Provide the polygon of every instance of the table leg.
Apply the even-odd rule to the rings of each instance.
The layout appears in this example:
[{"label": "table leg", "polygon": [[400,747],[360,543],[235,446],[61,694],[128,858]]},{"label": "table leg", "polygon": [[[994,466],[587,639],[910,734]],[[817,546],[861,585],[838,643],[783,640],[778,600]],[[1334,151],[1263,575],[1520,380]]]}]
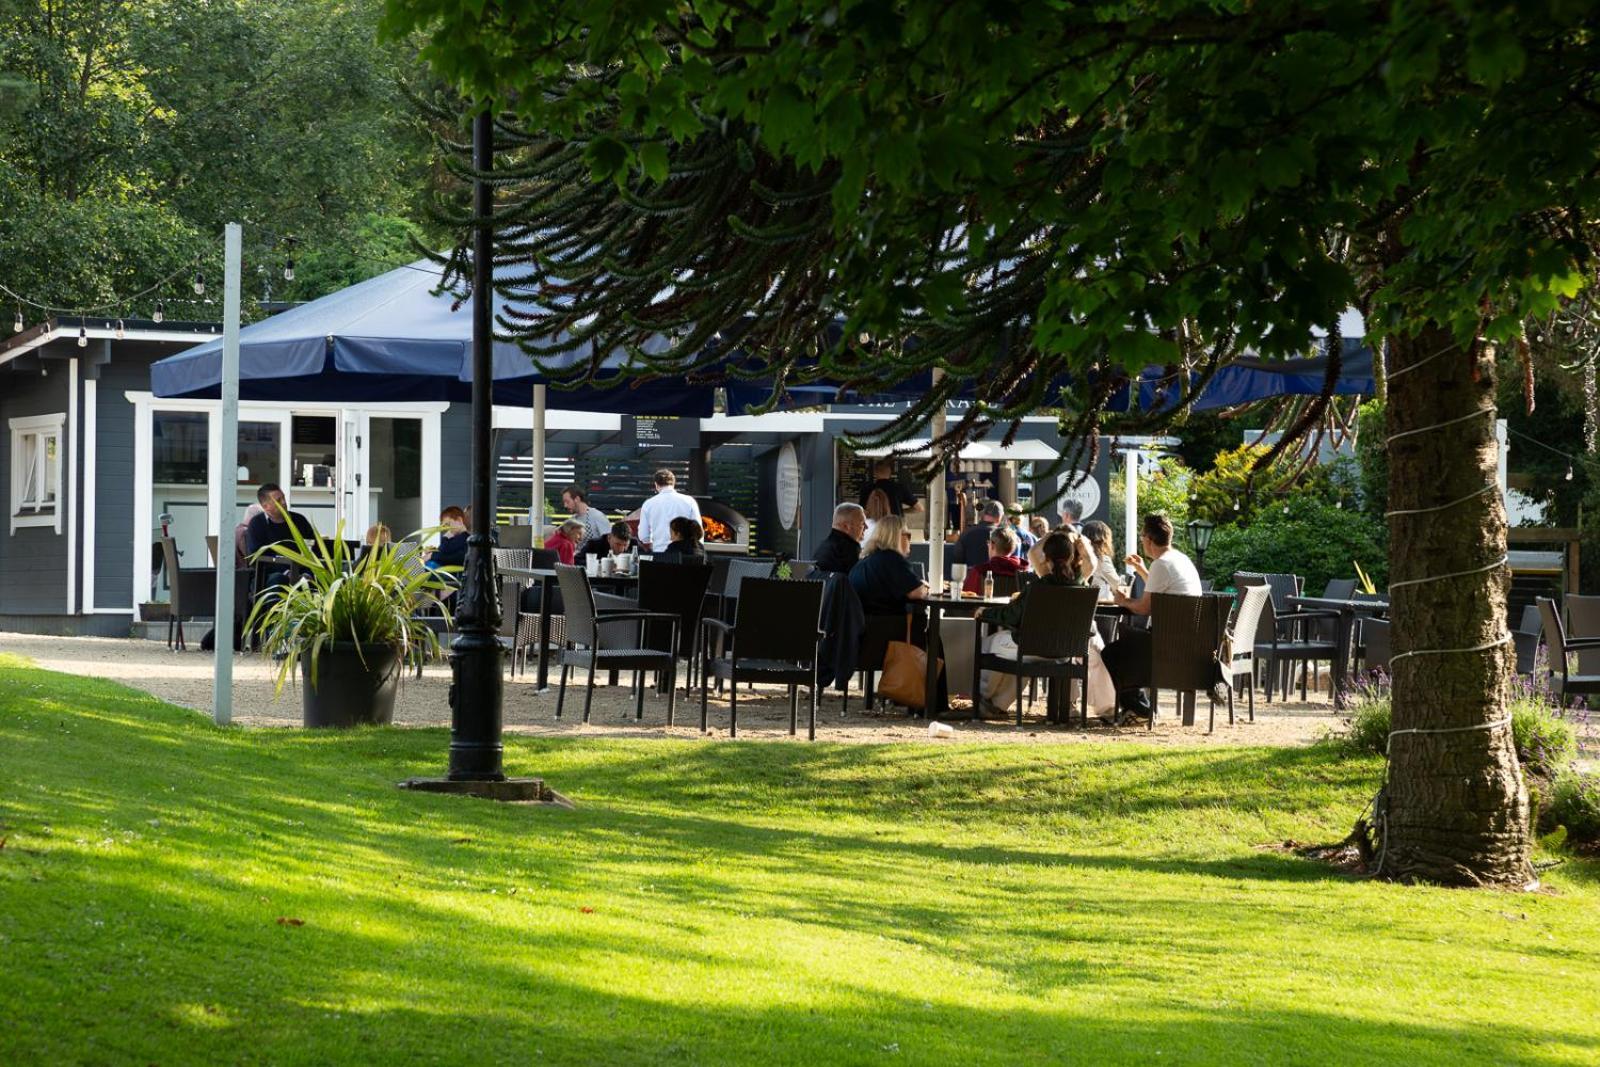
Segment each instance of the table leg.
[{"label": "table leg", "polygon": [[940,638],[940,623],[941,611],[936,603],[927,603],[928,627],[926,642],[927,663],[925,681],[925,715],[930,718],[943,718],[948,712],[948,708],[940,701],[937,680],[938,661],[942,646]]},{"label": "table leg", "polygon": [[1354,611],[1343,611],[1339,613],[1335,657],[1330,669],[1330,681],[1333,691],[1333,703],[1336,710],[1343,710],[1346,705],[1344,690],[1348,660],[1351,654],[1351,634],[1354,622]]},{"label": "table leg", "polygon": [[539,645],[536,681],[536,692],[548,692],[549,642],[551,619],[551,603],[553,596],[554,576],[541,576],[541,594],[539,631],[538,635]]}]

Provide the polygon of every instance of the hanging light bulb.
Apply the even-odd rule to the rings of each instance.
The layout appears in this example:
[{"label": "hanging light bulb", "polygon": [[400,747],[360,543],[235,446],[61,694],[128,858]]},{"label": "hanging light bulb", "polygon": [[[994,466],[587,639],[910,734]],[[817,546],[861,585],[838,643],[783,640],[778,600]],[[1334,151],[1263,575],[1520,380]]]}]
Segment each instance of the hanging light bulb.
[{"label": "hanging light bulb", "polygon": [[158,324],[162,323],[164,319],[164,302],[157,301],[152,317],[153,321]]},{"label": "hanging light bulb", "polygon": [[291,282],[295,279],[295,269],[294,260],[292,254],[286,261],[283,272],[284,281]]},{"label": "hanging light bulb", "polygon": [[861,345],[866,345],[871,341],[870,334],[866,331],[862,331],[858,336],[858,340]]},{"label": "hanging light bulb", "polygon": [[115,335],[116,339],[120,340],[125,338],[125,330],[123,320],[119,318],[117,321],[115,329]]},{"label": "hanging light bulb", "polygon": [[21,332],[24,328],[24,320],[22,310],[19,303],[16,312],[13,327],[14,332]]},{"label": "hanging light bulb", "polygon": [[1574,472],[1572,467],[1569,463],[1565,473],[1565,481],[1571,481],[1574,479]]},{"label": "hanging light bulb", "polygon": [[1241,510],[1241,502],[1236,498],[1233,504],[1233,509],[1236,513]]},{"label": "hanging light bulb", "polygon": [[42,364],[41,365],[40,369],[41,373],[41,377],[48,377],[48,367]]},{"label": "hanging light bulb", "polygon": [[196,273],[193,289],[196,296],[203,296],[205,292],[205,282],[202,274]]},{"label": "hanging light bulb", "polygon": [[81,348],[86,347],[88,343],[85,323],[80,320],[80,328],[77,340],[77,346]]},{"label": "hanging light bulb", "polygon": [[1336,500],[1335,505],[1336,509],[1342,510],[1342,499],[1340,500]]}]

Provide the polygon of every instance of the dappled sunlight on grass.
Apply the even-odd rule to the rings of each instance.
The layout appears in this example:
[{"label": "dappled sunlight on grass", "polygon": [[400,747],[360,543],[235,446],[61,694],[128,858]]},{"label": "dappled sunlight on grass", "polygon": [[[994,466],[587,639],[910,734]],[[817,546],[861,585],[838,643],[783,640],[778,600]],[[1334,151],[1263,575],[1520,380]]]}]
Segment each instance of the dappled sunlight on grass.
[{"label": "dappled sunlight on grass", "polygon": [[1600,1051],[1588,977],[1600,972],[1600,886],[1583,862],[1552,872],[1553,895],[1476,894],[1369,884],[1260,844],[1341,836],[1373,788],[1379,764],[1327,749],[706,744],[674,741],[509,738],[508,770],[542,774],[580,805],[572,812],[400,792],[399,779],[440,770],[449,736],[442,730],[323,732],[230,730],[112,684],[0,666],[0,950],[15,981],[0,983],[0,1009],[17,1022],[0,1039],[1,1059],[172,1062],[255,1059],[303,1064],[388,1059],[595,1062],[857,1063],[894,1055],[925,1064],[1275,1060],[1291,1047],[1307,1062],[1592,1062]]}]

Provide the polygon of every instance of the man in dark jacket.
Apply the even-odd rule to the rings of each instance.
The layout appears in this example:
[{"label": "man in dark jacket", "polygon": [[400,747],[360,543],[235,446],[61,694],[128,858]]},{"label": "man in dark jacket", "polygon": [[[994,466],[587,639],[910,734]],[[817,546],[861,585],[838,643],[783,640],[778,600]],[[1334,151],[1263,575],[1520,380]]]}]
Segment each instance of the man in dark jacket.
[{"label": "man in dark jacket", "polygon": [[989,500],[984,503],[979,513],[979,521],[961,533],[952,556],[952,563],[975,567],[987,562],[990,556],[989,549],[990,537],[1003,519],[1004,509],[998,500]]},{"label": "man in dark jacket", "polygon": [[578,555],[580,559],[584,556],[593,555],[603,558],[612,554],[622,554],[636,548],[643,554],[648,554],[640,542],[632,536],[632,531],[626,522],[617,522],[612,525],[607,536],[594,538],[584,544]]},{"label": "man in dark jacket", "polygon": [[860,557],[861,539],[866,529],[866,516],[862,506],[852,503],[840,503],[833,512],[833,524],[828,534],[819,544],[814,553],[814,566],[817,571],[831,573],[848,573]]},{"label": "man in dark jacket", "polygon": [[274,549],[279,545],[293,546],[294,538],[290,531],[291,524],[308,544],[314,542],[318,535],[313,525],[302,515],[289,510],[282,488],[274,483],[265,483],[258,489],[257,498],[262,511],[252,518],[246,528],[245,541],[246,553],[251,556],[265,549],[267,556],[275,555]]}]

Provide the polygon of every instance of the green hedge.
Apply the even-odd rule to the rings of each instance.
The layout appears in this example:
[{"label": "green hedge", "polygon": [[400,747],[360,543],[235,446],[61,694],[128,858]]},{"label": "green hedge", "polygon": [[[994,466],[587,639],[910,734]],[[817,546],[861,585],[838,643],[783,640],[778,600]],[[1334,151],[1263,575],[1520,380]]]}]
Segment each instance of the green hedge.
[{"label": "green hedge", "polygon": [[1381,591],[1388,577],[1384,528],[1353,509],[1335,507],[1316,500],[1295,499],[1292,491],[1275,506],[1261,508],[1248,528],[1229,525],[1217,527],[1204,561],[1206,574],[1213,578],[1219,588],[1227,585],[1237,571],[1299,574],[1304,577],[1307,594],[1319,594],[1330,579],[1357,578],[1355,566],[1358,562]]}]

